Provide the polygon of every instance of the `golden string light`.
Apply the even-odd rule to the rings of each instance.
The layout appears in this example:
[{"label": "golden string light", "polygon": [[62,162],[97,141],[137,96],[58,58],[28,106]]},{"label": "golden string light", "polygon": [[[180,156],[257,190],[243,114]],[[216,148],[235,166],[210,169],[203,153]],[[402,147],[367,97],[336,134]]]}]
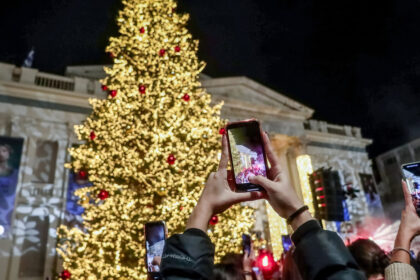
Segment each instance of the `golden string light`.
[{"label": "golden string light", "polygon": [[271,246],[273,251],[273,255],[276,259],[280,259],[281,255],[284,250],[282,242],[282,235],[287,235],[288,233],[287,227],[287,223],[285,219],[280,217],[271,206],[267,201],[266,206],[269,225]]},{"label": "golden string light", "polygon": [[[63,260],[63,269],[71,274],[71,279],[146,279],[145,252],[143,226],[148,221],[165,220],[170,234],[183,232],[187,220],[198,199],[209,173],[216,170],[220,151],[220,139],[219,130],[225,123],[220,117],[221,104],[210,106],[211,97],[201,85],[198,78],[205,64],[197,59],[198,41],[194,40],[186,28],[188,14],[177,14],[175,0],[123,0],[123,7],[118,16],[119,36],[110,38],[110,42],[106,50],[114,60],[113,66],[105,69],[107,77],[101,81],[104,90],[110,93],[106,99],[90,99],[93,111],[83,124],[75,127],[78,137],[84,144],[70,150],[73,161],[65,166],[76,172],[84,171],[93,186],[79,189],[74,193],[80,197],[85,209],[83,216],[84,230],[62,226],[58,230],[58,251]],[[209,235],[216,247],[216,261],[228,252],[240,252],[241,234],[251,230],[253,223],[253,209],[237,204],[219,216],[219,223],[209,226]]]},{"label": "golden string light", "polygon": [[313,173],[313,170],[310,156],[308,155],[299,155],[296,160],[300,183],[304,204],[308,206],[309,208],[309,212],[314,216],[315,212],[313,204],[313,198],[309,180],[309,174]]}]

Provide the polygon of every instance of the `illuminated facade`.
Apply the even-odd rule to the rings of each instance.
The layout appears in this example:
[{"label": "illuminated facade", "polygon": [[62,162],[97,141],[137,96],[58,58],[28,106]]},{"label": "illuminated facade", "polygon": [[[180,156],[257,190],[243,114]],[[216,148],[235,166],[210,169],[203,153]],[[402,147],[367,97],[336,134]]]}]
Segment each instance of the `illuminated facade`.
[{"label": "illuminated facade", "polygon": [[[38,279],[52,278],[53,269],[61,264],[56,263],[55,245],[56,241],[55,228],[64,221],[69,173],[62,165],[70,159],[66,149],[78,143],[73,132],[73,126],[80,123],[90,111],[89,97],[105,98],[98,80],[104,76],[101,66],[68,67],[66,77],[39,72],[35,69],[19,68],[9,64],[0,63],[0,136],[20,137],[24,139],[24,144],[16,193],[15,208],[12,219],[13,233],[0,239],[0,267],[7,267],[0,271],[0,279],[21,279],[25,278]],[[268,132],[279,158],[287,172],[289,181],[295,188],[302,199],[311,207],[312,198],[306,174],[321,167],[329,167],[340,172],[344,185],[349,184],[360,191],[357,198],[347,202],[352,222],[362,221],[368,212],[359,174],[371,174],[370,161],[365,149],[372,141],[362,138],[359,128],[347,126],[332,125],[322,121],[311,120],[313,110],[289,98],[246,77],[213,78],[203,75],[201,80],[202,84],[212,96],[213,104],[223,100],[222,117],[231,121],[253,118],[260,119],[264,130]],[[268,241],[277,258],[282,249],[281,236],[290,233],[284,220],[280,218],[263,201],[248,203],[256,208],[255,231]],[[28,264],[34,259],[42,260],[35,267]],[[328,228],[337,230],[335,223],[326,223]]]}]

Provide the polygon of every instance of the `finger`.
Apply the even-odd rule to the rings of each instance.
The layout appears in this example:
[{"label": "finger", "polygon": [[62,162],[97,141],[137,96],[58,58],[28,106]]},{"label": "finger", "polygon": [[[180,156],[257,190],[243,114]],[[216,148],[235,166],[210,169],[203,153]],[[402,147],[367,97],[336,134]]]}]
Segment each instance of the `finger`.
[{"label": "finger", "polygon": [[215,178],[214,179],[215,173],[216,172],[211,172],[208,177],[207,182],[211,180],[214,180]]},{"label": "finger", "polygon": [[246,192],[244,193],[232,193],[232,199],[234,204],[242,202],[249,201],[257,200],[263,198],[264,198],[264,194],[261,192]]},{"label": "finger", "polygon": [[265,151],[268,159],[272,167],[279,167],[280,165],[280,164],[275,153],[268,136],[264,131],[263,136],[263,142]]},{"label": "finger", "polygon": [[227,169],[229,160],[229,153],[227,139],[226,134],[223,134],[222,139],[222,152],[219,164],[219,166],[218,170],[222,170]]},{"label": "finger", "polygon": [[405,181],[403,179],[402,182],[402,187],[405,201],[405,205],[406,207],[414,209],[414,207],[411,195]]},{"label": "finger", "polygon": [[235,180],[234,175],[232,170],[227,170],[226,173],[228,185],[229,185],[230,189],[234,190],[236,186],[235,184]]},{"label": "finger", "polygon": [[271,184],[272,186],[272,181],[265,177],[260,175],[258,176],[251,176],[249,177],[249,181],[254,184],[260,185],[261,186],[266,190],[270,190],[272,189]]}]

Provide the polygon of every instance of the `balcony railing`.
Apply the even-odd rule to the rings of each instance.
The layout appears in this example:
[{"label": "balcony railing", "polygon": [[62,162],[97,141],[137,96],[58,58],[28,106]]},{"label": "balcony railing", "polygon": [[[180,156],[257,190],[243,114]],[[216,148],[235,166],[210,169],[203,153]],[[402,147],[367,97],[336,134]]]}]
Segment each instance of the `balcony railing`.
[{"label": "balcony railing", "polygon": [[70,78],[59,76],[44,73],[38,72],[35,77],[35,85],[45,87],[54,88],[69,91],[74,91],[74,80]]},{"label": "balcony railing", "polygon": [[308,130],[340,135],[354,137],[358,138],[362,138],[361,131],[361,129],[357,127],[348,126],[344,125],[344,126],[332,124],[330,124],[324,121],[312,120],[310,120],[304,123],[304,128]]},{"label": "balcony railing", "polygon": [[31,68],[17,67],[15,65],[3,63],[0,62],[0,81],[10,81],[28,85],[32,85],[47,88],[80,93],[84,93],[104,97],[106,93],[101,88],[99,80],[75,76],[70,77],[51,74],[40,72],[36,69]]}]

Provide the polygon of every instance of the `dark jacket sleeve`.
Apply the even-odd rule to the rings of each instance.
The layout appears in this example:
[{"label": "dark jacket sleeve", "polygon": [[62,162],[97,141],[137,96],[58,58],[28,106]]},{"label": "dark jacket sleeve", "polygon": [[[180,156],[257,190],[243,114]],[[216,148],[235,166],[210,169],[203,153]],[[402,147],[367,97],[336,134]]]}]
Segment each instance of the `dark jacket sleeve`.
[{"label": "dark jacket sleeve", "polygon": [[214,261],[214,246],[211,242],[210,238],[202,230],[196,229],[188,229],[182,234],[176,234],[167,239],[163,252],[160,268],[163,279],[210,279],[212,276],[212,272]]},{"label": "dark jacket sleeve", "polygon": [[299,227],[291,237],[296,247],[293,256],[296,263],[302,275],[305,280],[312,280],[325,279],[330,280],[365,279],[364,273],[359,270],[356,262],[348,250],[339,236],[334,232],[323,230],[316,220],[311,220]]}]

